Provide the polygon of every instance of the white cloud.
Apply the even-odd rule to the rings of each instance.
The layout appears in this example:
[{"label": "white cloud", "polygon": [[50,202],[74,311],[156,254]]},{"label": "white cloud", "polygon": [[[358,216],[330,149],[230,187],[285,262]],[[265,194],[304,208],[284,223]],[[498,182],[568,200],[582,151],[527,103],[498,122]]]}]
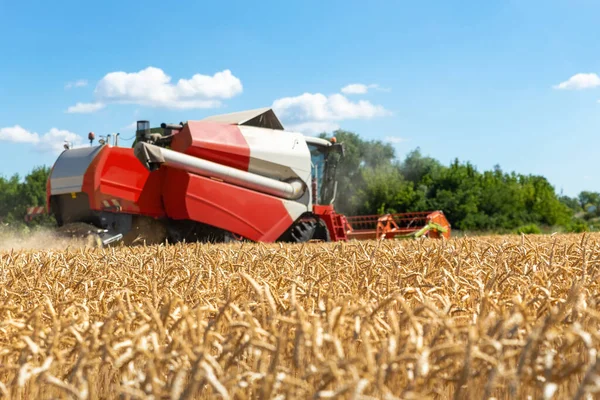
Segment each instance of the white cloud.
[{"label": "white cloud", "polygon": [[385,138],[385,142],[386,141],[393,144],[397,144],[402,143],[407,141],[407,139],[397,136],[388,136]]},{"label": "white cloud", "polygon": [[354,83],[346,86],[341,89],[341,92],[345,94],[365,94],[371,89],[376,89],[382,91],[389,91],[389,89],[382,88],[377,84],[369,84],[369,85],[358,83]]},{"label": "white cloud", "polygon": [[84,87],[88,85],[88,81],[84,79],[80,79],[72,82],[68,82],[65,86],[65,89],[70,89],[76,87],[74,88],[80,87]]},{"label": "white cloud", "polygon": [[600,87],[600,76],[594,73],[579,73],[574,75],[566,81],[554,86],[555,89],[568,90],[576,90],[587,89],[591,88]]},{"label": "white cloud", "polygon": [[363,94],[367,93],[369,88],[372,85],[358,84],[350,84],[341,89],[341,92],[347,94]]},{"label": "white cloud", "polygon": [[356,102],[351,101],[341,94],[335,94],[328,96],[319,93],[313,94],[309,93],[305,93],[295,97],[288,97],[275,100],[272,106],[277,115],[283,118],[288,117],[294,119],[312,121],[336,121],[350,119],[370,118],[387,115],[390,113],[382,107],[363,100]]},{"label": "white cloud", "polygon": [[42,152],[59,152],[63,150],[64,141],[68,141],[73,147],[77,147],[83,144],[83,138],[75,133],[65,130],[61,130],[56,128],[52,128],[42,136],[35,132],[31,132],[18,125],[12,127],[0,128],[0,141],[16,143],[25,143],[33,145],[36,150]]},{"label": "white cloud", "polygon": [[60,130],[56,128],[52,128],[51,130],[40,137],[40,140],[37,146],[40,150],[45,151],[49,151],[58,152],[63,150],[63,146],[65,141],[69,142],[72,147],[79,147],[84,144],[83,138],[75,133],[65,130]]},{"label": "white cloud", "polygon": [[65,112],[70,113],[92,113],[97,111],[105,107],[105,104],[97,102],[98,103],[77,103],[76,105],[68,107],[67,111]]},{"label": "white cloud", "polygon": [[274,101],[272,105],[273,110],[289,129],[307,133],[318,133],[327,130],[334,130],[339,129],[338,121],[353,119],[369,119],[392,114],[382,106],[364,100],[353,102],[343,95],[338,93],[327,96],[320,93],[305,93],[298,96],[281,98]]},{"label": "white cloud", "polygon": [[[170,82],[172,78],[159,68],[150,67],[136,72],[129,73],[121,71],[108,73],[100,80],[95,89],[94,93],[96,100],[93,104],[97,107],[101,104],[117,103],[122,104],[134,104],[144,106],[178,109],[211,108],[220,107],[222,99],[229,99],[239,94],[244,90],[241,81],[228,70],[218,72],[211,76],[207,75],[195,74],[189,79],[179,79],[176,84]],[[97,111],[98,108],[90,111]]]},{"label": "white cloud", "polygon": [[36,133],[32,133],[26,130],[18,125],[12,127],[0,128],[0,141],[4,141],[16,143],[37,143],[39,140],[39,135]]},{"label": "white cloud", "polygon": [[336,130],[341,127],[336,123],[330,122],[307,122],[285,126],[286,130],[297,132],[307,135],[313,135],[318,134],[324,132],[331,132]]}]

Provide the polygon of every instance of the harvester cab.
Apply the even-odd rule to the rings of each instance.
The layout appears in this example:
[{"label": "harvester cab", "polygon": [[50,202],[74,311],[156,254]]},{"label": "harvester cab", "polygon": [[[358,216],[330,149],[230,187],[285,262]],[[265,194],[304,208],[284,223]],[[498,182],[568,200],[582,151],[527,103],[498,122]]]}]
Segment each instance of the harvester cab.
[{"label": "harvester cab", "polygon": [[307,138],[308,145],[311,155],[311,162],[312,166],[311,170],[312,188],[313,204],[318,205],[330,205],[334,203],[337,192],[337,183],[336,176],[337,166],[340,160],[344,155],[344,147],[336,142],[335,136],[329,141],[323,139],[311,138]]}]

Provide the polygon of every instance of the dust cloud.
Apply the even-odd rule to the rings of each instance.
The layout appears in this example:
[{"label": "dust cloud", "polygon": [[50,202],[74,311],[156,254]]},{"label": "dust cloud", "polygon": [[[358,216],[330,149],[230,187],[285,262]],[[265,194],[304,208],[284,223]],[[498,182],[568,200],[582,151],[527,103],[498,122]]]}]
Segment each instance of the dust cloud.
[{"label": "dust cloud", "polygon": [[56,235],[49,229],[39,229],[32,232],[22,233],[24,232],[14,231],[3,229],[0,233],[0,252],[15,250],[57,250],[71,248],[81,248],[85,247],[85,243],[81,240],[67,238]]}]

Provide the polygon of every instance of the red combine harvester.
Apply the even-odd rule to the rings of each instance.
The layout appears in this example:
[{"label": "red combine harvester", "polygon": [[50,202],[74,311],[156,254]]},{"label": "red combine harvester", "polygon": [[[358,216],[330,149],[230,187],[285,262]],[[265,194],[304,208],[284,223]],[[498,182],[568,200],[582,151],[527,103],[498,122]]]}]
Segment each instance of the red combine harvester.
[{"label": "red combine harvester", "polygon": [[[138,121],[135,141],[132,148],[118,147],[105,142],[93,147],[93,138],[90,134],[90,147],[67,149],[56,160],[47,183],[47,198],[46,211],[53,214],[58,224],[58,232],[70,236],[93,237],[98,244],[105,245],[120,241],[131,244],[143,239],[147,243],[198,241],[225,242],[243,239],[260,242],[305,242],[311,240],[338,241],[350,238],[371,239],[381,237],[378,223],[374,230],[362,223],[372,217],[346,217],[335,212],[334,205],[337,190],[336,167],[344,153],[342,144],[285,130],[272,109],[266,108],[216,116],[174,125],[162,123],[160,128],[150,128],[149,121]],[[449,236],[450,228],[441,211],[428,219],[416,220],[412,228],[431,228],[425,235],[430,237]],[[396,230],[408,233],[396,215],[392,216],[384,238],[392,238]],[[426,225],[435,220],[437,225]]]}]

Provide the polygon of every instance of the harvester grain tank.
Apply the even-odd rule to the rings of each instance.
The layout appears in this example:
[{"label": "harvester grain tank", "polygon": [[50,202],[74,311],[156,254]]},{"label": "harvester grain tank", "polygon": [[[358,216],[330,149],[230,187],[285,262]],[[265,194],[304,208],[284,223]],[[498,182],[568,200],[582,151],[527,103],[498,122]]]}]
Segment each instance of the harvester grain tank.
[{"label": "harvester grain tank", "polygon": [[226,241],[243,239],[265,242],[303,242],[311,240],[335,241],[346,240],[354,231],[345,216],[338,214],[333,205],[337,194],[336,169],[343,152],[342,144],[285,130],[271,108],[213,116],[202,120],[174,124],[161,124],[160,128],[151,128],[150,121],[138,121],[135,142],[131,148],[115,146],[108,141],[99,145],[65,150],[56,160],[47,184],[47,210],[54,215],[61,230],[71,235],[92,235],[105,245],[116,241],[133,242]]}]

